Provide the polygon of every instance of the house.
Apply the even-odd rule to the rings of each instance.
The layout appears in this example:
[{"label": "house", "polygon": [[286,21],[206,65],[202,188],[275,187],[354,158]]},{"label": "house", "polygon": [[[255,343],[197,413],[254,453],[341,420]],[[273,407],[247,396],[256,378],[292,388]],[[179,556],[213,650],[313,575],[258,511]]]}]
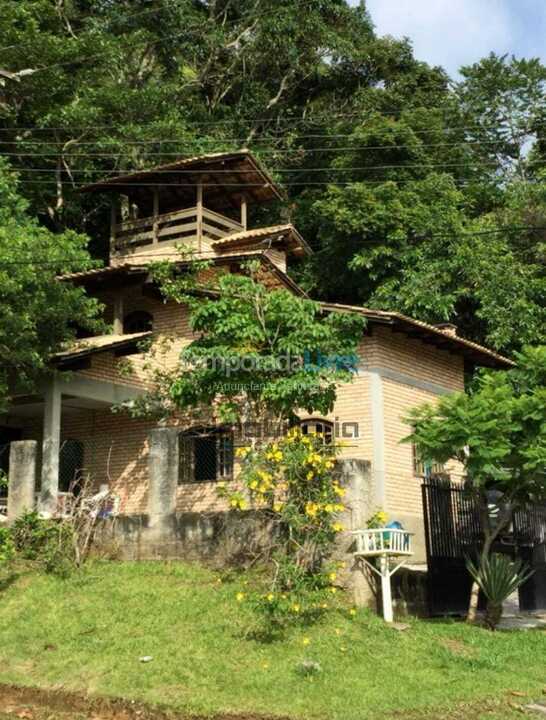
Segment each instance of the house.
[{"label": "house", "polygon": [[[112,406],[133,401],[151,387],[150,367],[167,369],[176,365],[180,351],[192,339],[186,308],[162,297],[148,266],[159,259],[170,259],[185,267],[176,246],[182,242],[192,247],[197,256],[211,260],[207,280],[221,274],[240,272],[242,262],[252,258],[261,264],[260,280],[268,286],[303,293],[286,272],[292,260],[312,251],[291,223],[255,228],[249,227],[248,218],[253,206],[283,198],[281,190],[247,150],[196,157],[88,185],[85,192],[107,194],[111,197],[110,265],[61,277],[58,281],[79,284],[105,304],[105,319],[111,324],[112,334],[85,338],[52,358],[56,373],[34,396],[16,397],[2,424],[6,433],[38,442],[39,506],[46,513],[56,512],[59,492],[66,492],[76,472],[89,473],[97,487],[106,485],[117,495],[128,536],[151,523],[156,515],[182,518],[176,527],[190,545],[214,534],[214,519],[226,513],[225,501],[216,494],[216,482],[237,476],[233,447],[243,440],[227,428],[199,425],[199,431],[173,419],[167,441],[153,420],[134,419],[128,414],[112,412]],[[494,352],[459,336],[453,326],[434,326],[394,312],[323,303],[325,312],[348,311],[364,315],[368,322],[359,347],[360,368],[353,382],[340,387],[334,412],[328,417],[301,417],[305,431],[320,430],[326,438],[335,433],[348,441],[344,456],[361,462],[368,472],[366,505],[370,513],[379,506],[416,534],[417,556],[423,558],[422,476],[431,470],[418,465],[410,445],[399,442],[409,432],[401,417],[412,407],[446,393],[463,390],[465,373],[477,366],[507,368],[511,362]],[[141,351],[143,341],[148,339],[155,354]],[[456,466],[435,469],[457,475]]]}]

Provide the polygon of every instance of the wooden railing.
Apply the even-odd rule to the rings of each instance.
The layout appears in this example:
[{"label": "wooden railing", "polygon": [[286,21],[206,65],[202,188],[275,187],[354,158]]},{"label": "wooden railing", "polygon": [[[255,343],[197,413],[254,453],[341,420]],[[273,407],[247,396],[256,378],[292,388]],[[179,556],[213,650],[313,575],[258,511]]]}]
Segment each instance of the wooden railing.
[{"label": "wooden railing", "polygon": [[114,250],[121,251],[140,246],[174,244],[181,242],[199,241],[203,239],[214,241],[243,230],[243,225],[233,220],[206,208],[191,207],[187,209],[150,217],[126,221],[112,226],[112,246]]}]

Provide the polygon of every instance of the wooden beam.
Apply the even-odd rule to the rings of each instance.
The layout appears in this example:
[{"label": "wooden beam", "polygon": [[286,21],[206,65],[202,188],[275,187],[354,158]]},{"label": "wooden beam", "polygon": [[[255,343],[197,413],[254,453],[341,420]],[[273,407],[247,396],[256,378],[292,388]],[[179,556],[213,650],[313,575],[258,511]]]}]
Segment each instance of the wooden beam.
[{"label": "wooden beam", "polygon": [[198,247],[198,251],[201,252],[202,248],[203,224],[203,186],[201,181],[197,186],[197,196],[196,200],[197,214],[197,227]]},{"label": "wooden beam", "polygon": [[243,230],[247,231],[247,201],[245,196],[242,196],[241,201],[241,224],[243,228]]},{"label": "wooden beam", "polygon": [[157,246],[158,240],[158,228],[159,206],[159,191],[157,187],[153,189],[153,244]]},{"label": "wooden beam", "polygon": [[113,196],[111,199],[110,214],[110,255],[114,254],[116,250],[116,235],[117,213],[117,197]]},{"label": "wooden beam", "polygon": [[123,297],[121,294],[117,294],[114,300],[113,335],[123,335],[123,315],[124,313],[123,308],[124,304],[123,301]]}]

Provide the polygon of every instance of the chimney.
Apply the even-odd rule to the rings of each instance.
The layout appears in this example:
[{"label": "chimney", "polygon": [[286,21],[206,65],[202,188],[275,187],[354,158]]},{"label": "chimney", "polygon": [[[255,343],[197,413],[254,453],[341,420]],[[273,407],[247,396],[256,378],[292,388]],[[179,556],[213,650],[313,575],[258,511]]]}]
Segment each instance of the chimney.
[{"label": "chimney", "polygon": [[452,336],[457,336],[457,325],[452,323],[447,322],[443,323],[436,323],[434,326],[443,332]]}]

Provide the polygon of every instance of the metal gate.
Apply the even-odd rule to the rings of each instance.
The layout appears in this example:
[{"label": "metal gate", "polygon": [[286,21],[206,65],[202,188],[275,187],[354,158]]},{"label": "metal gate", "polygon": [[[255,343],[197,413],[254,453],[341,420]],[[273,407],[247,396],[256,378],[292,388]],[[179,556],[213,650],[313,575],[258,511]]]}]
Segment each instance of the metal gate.
[{"label": "metal gate", "polygon": [[[446,477],[427,478],[422,487],[428,572],[428,598],[430,613],[435,614],[464,614],[467,610],[472,580],[466,568],[466,558],[476,556],[480,551],[483,537],[477,499],[461,485],[452,483]],[[496,541],[492,551],[505,553],[513,557],[520,557],[534,569],[534,574],[520,590],[520,609],[530,611],[546,609],[546,506],[535,506],[516,510],[510,527]]]}]

